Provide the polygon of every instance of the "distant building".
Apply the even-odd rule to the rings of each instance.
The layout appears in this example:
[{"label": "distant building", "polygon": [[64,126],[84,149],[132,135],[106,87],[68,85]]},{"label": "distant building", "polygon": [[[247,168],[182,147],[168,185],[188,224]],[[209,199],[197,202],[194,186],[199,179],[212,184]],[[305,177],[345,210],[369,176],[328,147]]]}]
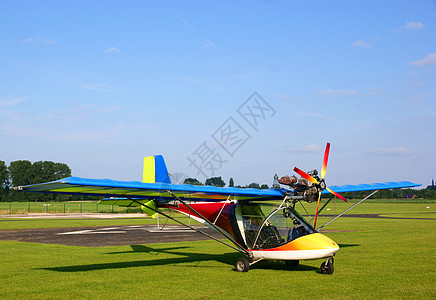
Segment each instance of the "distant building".
[{"label": "distant building", "polygon": [[425,189],[432,190],[436,190],[436,185],[435,187],[434,179],[432,179],[432,184],[426,187],[428,188]]},{"label": "distant building", "polygon": [[404,194],[403,197],[405,199],[413,199],[417,198],[417,195],[415,194]]}]

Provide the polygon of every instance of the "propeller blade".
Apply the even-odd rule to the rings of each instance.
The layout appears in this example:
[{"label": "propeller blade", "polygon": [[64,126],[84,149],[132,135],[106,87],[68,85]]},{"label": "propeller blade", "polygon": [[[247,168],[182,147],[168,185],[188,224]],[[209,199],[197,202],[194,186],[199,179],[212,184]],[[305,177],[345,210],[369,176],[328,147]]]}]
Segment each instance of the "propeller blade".
[{"label": "propeller blade", "polygon": [[334,191],[327,187],[326,188],[327,190],[334,195],[342,200],[346,202],[348,202],[347,199],[342,196],[338,193]]},{"label": "propeller blade", "polygon": [[321,179],[325,178],[327,166],[328,160],[329,155],[330,143],[327,143],[325,151],[323,163],[321,171]]},{"label": "propeller blade", "polygon": [[318,184],[318,181],[314,178],[305,172],[296,167],[295,166],[293,170],[297,173],[302,177],[315,184]]},{"label": "propeller blade", "polygon": [[316,230],[317,215],[318,217],[319,207],[321,195],[321,192],[319,192],[319,194],[317,206],[315,218],[314,223],[314,227]]}]

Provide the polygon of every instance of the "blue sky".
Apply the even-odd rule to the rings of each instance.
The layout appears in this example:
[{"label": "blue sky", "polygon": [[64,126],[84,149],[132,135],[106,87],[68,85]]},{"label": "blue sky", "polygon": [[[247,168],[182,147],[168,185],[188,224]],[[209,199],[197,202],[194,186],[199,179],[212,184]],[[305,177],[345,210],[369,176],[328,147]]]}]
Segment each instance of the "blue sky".
[{"label": "blue sky", "polygon": [[25,159],[32,161],[47,160],[68,163],[74,176],[123,180],[141,180],[142,158],[148,155],[163,154],[171,173],[183,173],[204,181],[205,177],[222,176],[227,183],[231,176],[237,185],[255,182],[271,184],[274,173],[291,175],[294,165],[306,171],[321,167],[325,143],[332,143],[326,179],[329,185],[407,180],[427,185],[436,177],[436,3],[432,1],[3,1],[0,13],[0,160],[11,161]]}]

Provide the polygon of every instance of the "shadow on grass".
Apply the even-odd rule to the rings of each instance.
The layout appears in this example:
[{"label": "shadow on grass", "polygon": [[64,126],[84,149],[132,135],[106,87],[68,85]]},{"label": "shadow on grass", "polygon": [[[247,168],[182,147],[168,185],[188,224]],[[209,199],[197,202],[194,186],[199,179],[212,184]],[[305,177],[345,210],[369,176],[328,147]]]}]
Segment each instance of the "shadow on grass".
[{"label": "shadow on grass", "polygon": [[[236,253],[231,253],[215,254],[182,252],[176,251],[188,248],[188,247],[153,248],[145,245],[131,245],[132,251],[112,252],[106,254],[123,254],[136,253],[140,252],[158,255],[162,253],[174,255],[178,255],[179,257],[145,260],[91,264],[68,266],[45,268],[37,268],[40,270],[46,270],[60,272],[79,272],[110,269],[117,269],[143,267],[184,264],[182,267],[220,268],[224,268],[222,266],[198,265],[203,261],[216,261],[232,267],[236,260],[243,255]],[[278,261],[262,261],[252,266],[253,269],[284,270],[282,271],[313,271],[318,269],[311,266],[302,265],[292,268],[287,268],[284,262]],[[184,265],[187,263],[196,263],[192,265]]]},{"label": "shadow on grass", "polygon": [[358,247],[361,245],[359,244],[338,244],[340,248],[354,247]]}]

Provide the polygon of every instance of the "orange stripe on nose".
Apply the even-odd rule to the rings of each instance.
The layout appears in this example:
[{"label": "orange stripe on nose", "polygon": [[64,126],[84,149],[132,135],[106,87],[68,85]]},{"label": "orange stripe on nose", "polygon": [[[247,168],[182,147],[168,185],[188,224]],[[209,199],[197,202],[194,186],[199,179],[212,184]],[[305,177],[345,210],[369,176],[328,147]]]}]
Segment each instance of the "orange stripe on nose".
[{"label": "orange stripe on nose", "polygon": [[332,249],[339,249],[338,244],[326,236],[320,233],[315,233],[307,235],[298,238],[289,243],[277,248],[270,250],[309,250]]}]

